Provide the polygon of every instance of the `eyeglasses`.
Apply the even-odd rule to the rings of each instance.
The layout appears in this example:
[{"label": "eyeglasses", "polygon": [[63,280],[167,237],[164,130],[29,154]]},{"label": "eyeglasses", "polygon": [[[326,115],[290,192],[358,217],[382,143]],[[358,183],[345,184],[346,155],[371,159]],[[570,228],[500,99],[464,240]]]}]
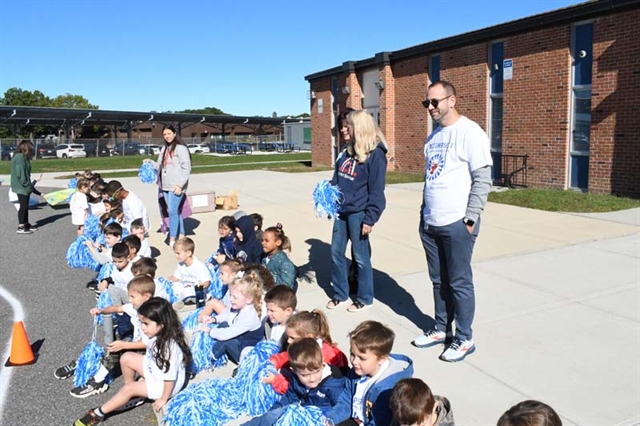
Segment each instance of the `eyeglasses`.
[{"label": "eyeglasses", "polygon": [[440,99],[433,99],[431,100],[427,99],[422,102],[422,105],[426,108],[428,109],[430,105],[436,108],[438,107],[439,103],[449,98],[454,95],[450,95]]},{"label": "eyeglasses", "polygon": [[109,201],[115,201],[115,197],[122,188],[122,187],[118,189],[109,197]]}]

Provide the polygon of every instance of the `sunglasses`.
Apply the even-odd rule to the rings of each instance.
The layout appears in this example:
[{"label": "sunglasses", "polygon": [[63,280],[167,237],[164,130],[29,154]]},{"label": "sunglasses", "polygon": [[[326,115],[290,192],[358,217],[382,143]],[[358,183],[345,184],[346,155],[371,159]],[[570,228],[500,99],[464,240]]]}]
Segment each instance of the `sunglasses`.
[{"label": "sunglasses", "polygon": [[449,98],[454,95],[450,95],[440,99],[433,99],[431,100],[427,99],[422,102],[422,105],[426,108],[428,109],[430,105],[436,108],[438,107],[439,103]]}]

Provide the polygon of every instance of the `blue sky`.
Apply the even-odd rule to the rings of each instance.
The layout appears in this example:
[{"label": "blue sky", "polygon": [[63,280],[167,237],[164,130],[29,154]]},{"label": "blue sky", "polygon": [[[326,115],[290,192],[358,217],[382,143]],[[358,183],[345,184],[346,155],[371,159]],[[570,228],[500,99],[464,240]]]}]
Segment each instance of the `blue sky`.
[{"label": "blue sky", "polygon": [[82,95],[102,109],[140,111],[161,111],[212,106],[234,115],[282,115],[309,112],[308,85],[303,76],[339,65],[344,61],[368,58],[381,51],[392,51],[579,3],[572,0],[419,0],[349,1],[327,0],[270,1],[112,0],[0,0],[0,93],[11,87],[41,91],[52,97],[67,93]]}]

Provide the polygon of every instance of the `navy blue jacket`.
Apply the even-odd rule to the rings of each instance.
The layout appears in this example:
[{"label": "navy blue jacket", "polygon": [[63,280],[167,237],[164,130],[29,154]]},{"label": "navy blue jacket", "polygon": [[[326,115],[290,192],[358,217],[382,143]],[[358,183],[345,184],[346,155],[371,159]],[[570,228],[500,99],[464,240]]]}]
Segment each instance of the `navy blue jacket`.
[{"label": "navy blue jacket", "polygon": [[227,259],[234,259],[236,254],[236,248],[234,244],[235,232],[231,232],[228,236],[219,238],[219,246],[217,252],[219,254],[224,254]]},{"label": "navy blue jacket", "polygon": [[[389,358],[389,365],[380,378],[369,388],[364,396],[363,409],[364,426],[386,426],[392,424],[392,414],[390,408],[390,399],[393,387],[400,380],[404,378],[409,378],[413,376],[413,361],[407,356],[396,354],[391,354]],[[352,414],[352,400],[355,393],[357,383],[361,377],[355,374],[352,369],[348,374],[345,388],[337,405],[329,412],[327,412],[327,418],[331,419],[336,425],[350,418]]]},{"label": "navy blue jacket", "polygon": [[254,229],[254,223],[251,216],[243,216],[235,222],[235,227],[241,230],[243,237],[243,242],[237,242],[236,251],[236,258],[244,263],[260,263],[263,252],[261,244],[256,237]]},{"label": "navy blue jacket", "polygon": [[345,378],[337,367],[330,365],[331,371],[331,375],[327,377],[314,389],[307,389],[300,381],[296,375],[286,368],[281,371],[289,377],[290,384],[287,391],[278,402],[275,403],[272,409],[283,407],[291,404],[298,403],[303,406],[316,406],[324,412],[331,410],[337,403],[345,387]]},{"label": "navy blue jacket", "polygon": [[387,163],[386,155],[387,151],[383,144],[379,144],[370,154],[365,163],[360,163],[344,149],[336,161],[334,173],[331,184],[338,186],[343,194],[339,213],[347,214],[365,211],[363,223],[372,226],[378,221],[386,206],[386,201],[384,192]]}]

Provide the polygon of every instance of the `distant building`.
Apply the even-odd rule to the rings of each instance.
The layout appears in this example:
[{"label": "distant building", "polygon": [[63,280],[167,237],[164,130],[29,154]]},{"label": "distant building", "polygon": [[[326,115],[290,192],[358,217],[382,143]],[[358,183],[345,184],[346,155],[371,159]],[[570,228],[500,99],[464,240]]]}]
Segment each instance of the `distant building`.
[{"label": "distant building", "polygon": [[421,104],[432,81],[447,80],[455,85],[458,93],[458,110],[481,125],[489,134],[494,162],[494,180],[500,182],[520,167],[523,156],[527,155],[527,185],[533,187],[582,189],[592,192],[640,197],[640,49],[638,25],[640,21],[640,0],[596,0],[393,52],[383,52],[362,61],[348,61],[336,67],[308,75],[311,97],[312,158],[314,165],[331,165],[335,158],[335,115],[346,107],[367,109],[377,118],[389,144],[389,170],[424,172],[423,144],[432,127],[428,112]]},{"label": "distant building", "polygon": [[283,142],[286,144],[292,144],[297,148],[305,149],[307,150],[311,149],[311,124],[310,119],[300,119],[299,121],[287,122],[284,125],[284,137]]}]

